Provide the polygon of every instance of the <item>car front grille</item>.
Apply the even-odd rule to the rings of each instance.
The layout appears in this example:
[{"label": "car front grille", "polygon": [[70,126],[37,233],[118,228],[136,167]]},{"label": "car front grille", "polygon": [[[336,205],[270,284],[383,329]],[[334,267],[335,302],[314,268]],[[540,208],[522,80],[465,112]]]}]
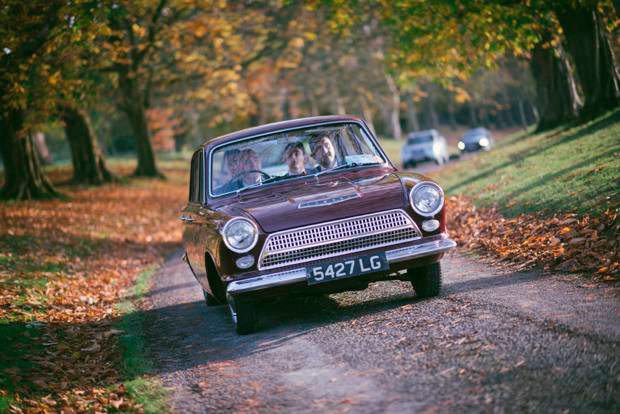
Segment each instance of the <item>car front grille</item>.
[{"label": "car front grille", "polygon": [[273,268],[327,258],[347,253],[351,253],[415,240],[421,238],[421,233],[409,216],[402,209],[371,214],[279,232],[268,236],[260,256],[258,265],[260,270]]}]

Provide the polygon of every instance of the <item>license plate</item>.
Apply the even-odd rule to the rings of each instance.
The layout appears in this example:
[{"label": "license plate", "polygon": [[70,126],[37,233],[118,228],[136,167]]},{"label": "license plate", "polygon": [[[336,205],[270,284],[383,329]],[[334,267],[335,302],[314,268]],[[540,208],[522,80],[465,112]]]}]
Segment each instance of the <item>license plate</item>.
[{"label": "license plate", "polygon": [[312,285],[356,276],[371,273],[377,272],[389,269],[385,253],[357,257],[345,260],[331,262],[309,267],[306,268],[307,280],[308,285]]}]

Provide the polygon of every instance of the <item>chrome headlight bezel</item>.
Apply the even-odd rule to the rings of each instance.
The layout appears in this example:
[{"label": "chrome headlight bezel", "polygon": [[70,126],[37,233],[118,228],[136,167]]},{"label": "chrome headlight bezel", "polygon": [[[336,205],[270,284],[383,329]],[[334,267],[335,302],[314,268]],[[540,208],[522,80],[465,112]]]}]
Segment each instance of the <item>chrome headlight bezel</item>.
[{"label": "chrome headlight bezel", "polygon": [[[442,210],[444,203],[444,193],[441,187],[433,182],[427,181],[423,181],[416,184],[411,190],[409,194],[409,198],[410,204],[414,211],[418,214],[424,217],[432,217]],[[431,187],[437,190],[439,194],[439,202],[433,210],[429,212],[424,212],[417,208],[414,198],[417,191],[424,187]]]},{"label": "chrome headlight bezel", "polygon": [[[238,253],[244,253],[248,252],[253,249],[256,245],[258,241],[258,229],[256,225],[252,220],[242,217],[235,217],[226,222],[221,232],[222,238],[227,248],[232,251]],[[247,247],[239,249],[231,245],[228,239],[227,233],[230,229],[233,224],[240,221],[243,221],[249,224],[253,230],[253,236],[251,244]]]}]

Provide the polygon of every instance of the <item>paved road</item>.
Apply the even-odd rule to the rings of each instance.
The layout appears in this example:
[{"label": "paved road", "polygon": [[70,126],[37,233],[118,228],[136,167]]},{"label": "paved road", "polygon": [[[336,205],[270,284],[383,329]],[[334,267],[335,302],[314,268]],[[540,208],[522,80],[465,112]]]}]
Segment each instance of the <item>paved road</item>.
[{"label": "paved road", "polygon": [[418,300],[407,282],[376,282],[368,290],[306,299],[284,300],[260,306],[260,333],[237,337],[225,307],[206,308],[199,287],[178,255],[168,261],[155,276],[146,313],[149,350],[157,365],[156,375],[173,390],[169,403],[176,413],[370,413],[503,412],[620,413],[620,296],[617,289],[597,285],[574,276],[501,271],[456,253],[444,259],[444,291],[438,299]]}]

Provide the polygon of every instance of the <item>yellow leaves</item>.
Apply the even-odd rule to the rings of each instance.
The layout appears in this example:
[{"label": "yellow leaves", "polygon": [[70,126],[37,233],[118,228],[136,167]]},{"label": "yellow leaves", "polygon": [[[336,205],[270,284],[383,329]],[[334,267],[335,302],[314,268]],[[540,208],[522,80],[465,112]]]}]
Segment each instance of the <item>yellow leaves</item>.
[{"label": "yellow leaves", "polygon": [[295,37],[290,41],[290,45],[294,48],[299,49],[303,48],[303,47],[305,43],[303,38],[299,37]]},{"label": "yellow leaves", "polygon": [[314,41],[318,38],[317,37],[316,33],[312,32],[305,32],[304,35],[305,38],[310,41]]},{"label": "yellow leaves", "polygon": [[465,89],[461,88],[457,88],[456,92],[454,96],[454,99],[457,103],[462,104],[470,100],[472,98],[469,94]]},{"label": "yellow leaves", "polygon": [[61,77],[61,76],[60,72],[56,72],[48,78],[48,83],[52,86],[56,86],[59,81]]},{"label": "yellow leaves", "polygon": [[136,36],[140,37],[144,37],[146,34],[146,29],[135,23],[133,23],[132,26],[132,31]]}]

